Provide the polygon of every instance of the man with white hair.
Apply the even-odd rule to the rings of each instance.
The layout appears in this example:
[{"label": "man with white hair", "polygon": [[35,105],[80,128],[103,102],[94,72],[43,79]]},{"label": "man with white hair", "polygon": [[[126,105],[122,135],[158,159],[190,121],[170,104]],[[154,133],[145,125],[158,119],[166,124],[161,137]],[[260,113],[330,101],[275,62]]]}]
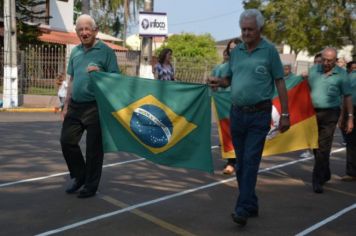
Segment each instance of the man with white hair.
[{"label": "man with white hair", "polygon": [[283,67],[278,52],[275,47],[261,36],[262,28],[264,24],[264,19],[261,13],[255,9],[248,9],[241,14],[240,19],[240,24],[243,43],[240,44],[231,52],[228,72],[222,79],[214,78],[209,78],[209,85],[214,89],[231,85],[231,93],[232,105],[230,115],[230,127],[234,148],[237,156],[236,175],[238,183],[239,194],[234,211],[232,215],[233,221],[242,226],[246,225],[248,217],[253,217],[258,216],[259,209],[258,204],[258,199],[255,191],[257,176],[266,137],[270,129],[272,105],[271,101],[276,87],[281,101],[281,117],[279,125],[280,132],[284,132],[289,129],[289,125],[288,100],[286,87],[283,79],[284,75]]},{"label": "man with white hair", "polygon": [[319,148],[313,150],[315,159],[312,178],[313,190],[316,193],[323,193],[323,185],[332,178],[329,165],[330,154],[335,128],[340,116],[340,108],[343,98],[347,113],[347,119],[345,122],[345,132],[350,133],[353,128],[353,109],[351,93],[351,85],[346,71],[338,66],[336,65],[337,55],[336,49],[327,46],[322,52],[322,64],[314,65],[309,72],[308,82],[311,90],[311,97],[316,113],[318,128],[318,140]]},{"label": "man with white hair", "polygon": [[[98,29],[92,17],[84,14],[78,17],[76,24],[76,32],[82,44],[76,46],[71,53],[68,65],[67,72],[70,76],[67,95],[62,115],[64,119],[60,139],[63,155],[68,167],[72,181],[65,191],[69,194],[74,193],[84,185],[83,189],[79,193],[78,198],[84,198],[95,196],[99,184],[102,170],[103,156],[103,151],[101,131],[98,110],[93,91],[90,81],[90,77],[87,70],[88,66],[95,66],[103,71],[115,73],[119,73],[118,63],[114,51],[101,41],[96,39]],[[85,161],[79,145],[79,143],[85,130],[87,132],[86,139],[86,156]]]}]

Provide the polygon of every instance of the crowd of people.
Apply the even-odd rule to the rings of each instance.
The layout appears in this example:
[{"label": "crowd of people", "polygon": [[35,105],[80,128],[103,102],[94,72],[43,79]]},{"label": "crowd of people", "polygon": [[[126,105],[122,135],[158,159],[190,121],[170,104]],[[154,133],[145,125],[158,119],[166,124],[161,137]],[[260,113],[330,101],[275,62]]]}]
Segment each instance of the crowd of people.
[{"label": "crowd of people", "polygon": [[[275,46],[262,36],[264,18],[260,11],[252,8],[241,13],[239,22],[243,39],[230,41],[223,53],[224,61],[214,69],[207,83],[215,91],[221,88],[230,91],[231,97],[230,127],[236,158],[228,159],[223,171],[226,175],[235,173],[238,185],[238,195],[232,216],[233,221],[242,226],[246,225],[249,217],[258,217],[259,207],[256,191],[257,176],[266,137],[270,129],[272,105],[271,99],[276,89],[281,103],[281,116],[278,130],[282,133],[290,128],[287,87],[290,80],[299,79],[307,79],[310,89],[310,93],[316,113],[319,136],[319,148],[312,150],[315,159],[312,177],[313,189],[314,193],[322,193],[324,184],[331,179],[329,159],[335,129],[338,123],[346,137],[347,161],[345,180],[356,180],[356,133],[353,128],[355,120],[356,92],[356,62],[347,63],[348,72],[337,64],[337,51],[329,46],[314,58],[315,65],[304,76],[295,76],[292,72],[292,65],[288,64],[283,65]],[[72,180],[66,190],[68,194],[76,193],[80,188],[79,199],[95,196],[100,181],[103,159],[103,151],[98,110],[90,83],[88,71],[97,70],[115,73],[120,73],[114,52],[101,41],[96,39],[98,30],[94,20],[88,15],[81,15],[76,22],[76,31],[81,43],[72,50],[68,66],[67,73],[70,77],[67,86],[67,95],[62,107],[63,123],[60,141],[62,149]],[[153,71],[156,79],[174,81],[174,69],[171,63],[172,49],[163,49],[160,54],[158,62]],[[87,132],[85,159],[78,144],[85,130]]]},{"label": "crowd of people", "polygon": [[248,218],[258,216],[258,200],[255,190],[257,175],[265,139],[271,120],[271,101],[274,84],[280,97],[282,109],[279,127],[281,133],[289,129],[288,98],[286,94],[287,89],[293,81],[306,79],[309,85],[312,101],[316,114],[318,129],[318,148],[313,150],[313,154],[308,150],[301,155],[306,156],[314,155],[314,165],[312,177],[312,186],[315,193],[324,193],[323,185],[331,179],[330,162],[330,155],[334,133],[337,124],[345,135],[346,147],[346,175],[341,179],[347,181],[356,181],[356,175],[356,133],[353,128],[355,120],[356,101],[356,73],[354,61],[347,63],[347,72],[343,67],[345,63],[342,59],[337,60],[337,50],[331,47],[327,47],[314,57],[314,64],[307,73],[297,76],[292,73],[292,65],[286,63],[283,67],[276,48],[261,36],[264,20],[262,15],[257,9],[248,9],[240,15],[240,24],[243,43],[238,44],[232,51],[228,62],[226,71],[209,79],[209,84],[213,89],[231,87],[231,100],[232,104],[230,117],[231,131],[237,162],[235,166],[239,192],[239,196],[235,206],[235,210],[232,215],[233,221],[242,226],[246,225]]}]

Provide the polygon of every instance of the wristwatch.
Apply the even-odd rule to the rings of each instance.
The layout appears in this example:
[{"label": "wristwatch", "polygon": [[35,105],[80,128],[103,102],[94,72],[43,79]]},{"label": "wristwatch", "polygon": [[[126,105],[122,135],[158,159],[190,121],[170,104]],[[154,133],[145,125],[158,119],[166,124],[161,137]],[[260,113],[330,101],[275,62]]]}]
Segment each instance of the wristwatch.
[{"label": "wristwatch", "polygon": [[289,113],[281,113],[281,117],[284,117],[289,118],[290,117]]}]

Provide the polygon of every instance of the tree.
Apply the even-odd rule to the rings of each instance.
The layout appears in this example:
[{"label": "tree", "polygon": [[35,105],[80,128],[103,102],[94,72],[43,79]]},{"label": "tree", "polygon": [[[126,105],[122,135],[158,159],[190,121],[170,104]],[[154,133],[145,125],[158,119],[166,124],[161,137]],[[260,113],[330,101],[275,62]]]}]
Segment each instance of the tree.
[{"label": "tree", "polygon": [[[15,5],[16,3],[16,10],[17,32],[17,37],[20,47],[24,47],[29,43],[34,43],[38,42],[38,36],[40,35],[40,31],[38,29],[38,25],[41,23],[33,23],[42,20],[47,20],[51,17],[45,14],[46,12],[45,7],[48,0],[16,0]],[[0,8],[3,9],[4,5],[4,1],[0,1]],[[3,15],[3,11],[1,11],[1,16]]]},{"label": "tree", "polygon": [[356,13],[355,7],[356,5],[353,0],[336,0],[332,1],[326,0],[301,0],[297,1],[293,0],[251,0],[243,2],[245,9],[252,8],[257,8],[261,10],[266,20],[264,30],[264,35],[275,43],[284,43],[290,45],[292,50],[297,54],[302,50],[306,50],[311,54],[315,54],[321,50],[326,46],[333,46],[338,48],[348,44],[356,45],[356,37],[355,33],[356,27],[355,19]]},{"label": "tree", "polygon": [[[91,7],[90,13],[95,20],[98,26],[100,31],[105,33],[114,35],[123,39],[124,43],[126,39],[127,30],[129,27],[129,21],[135,21],[139,10],[143,8],[144,0],[94,0],[89,2]],[[74,0],[74,9],[76,14],[74,16],[74,21],[76,21],[78,15],[82,14],[88,6],[82,6],[85,4],[87,5],[88,0],[83,1],[79,0]]]},{"label": "tree", "polygon": [[199,35],[195,35],[190,33],[182,33],[184,34],[174,35],[170,36],[165,44],[156,51],[156,55],[158,56],[160,52],[163,48],[168,48],[172,49],[174,57],[177,61],[193,61],[198,64],[201,63],[209,64],[213,64],[217,63],[218,59],[219,59],[215,45],[215,41],[210,34]]},{"label": "tree", "polygon": [[82,14],[90,14],[90,0],[82,0],[81,3],[81,10]]},{"label": "tree", "polygon": [[[108,34],[114,34],[117,38],[120,34],[125,40],[126,36],[126,32],[128,27],[129,21],[135,20],[139,9],[143,9],[144,0],[94,0],[90,1],[91,7],[91,11],[90,13],[96,21],[99,27],[100,31],[104,32]],[[89,1],[87,0],[83,1],[79,0],[74,0],[75,11],[78,12],[83,13],[87,7],[83,6]],[[74,20],[78,17],[75,15]]]},{"label": "tree", "polygon": [[[110,27],[114,33],[118,36],[121,30],[121,35],[125,43],[127,33],[128,25],[129,20],[135,20],[139,9],[142,9],[144,4],[144,0],[99,0],[100,5],[113,15],[111,18]],[[105,24],[106,20],[101,22]]]}]

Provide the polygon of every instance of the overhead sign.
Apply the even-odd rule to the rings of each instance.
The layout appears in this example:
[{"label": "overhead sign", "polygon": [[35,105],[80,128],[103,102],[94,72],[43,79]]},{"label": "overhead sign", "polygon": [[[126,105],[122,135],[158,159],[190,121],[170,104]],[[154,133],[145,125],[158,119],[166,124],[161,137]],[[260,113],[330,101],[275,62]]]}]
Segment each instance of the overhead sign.
[{"label": "overhead sign", "polygon": [[139,15],[139,35],[142,36],[166,36],[168,33],[168,26],[167,17],[166,13],[148,12],[140,12]]}]

